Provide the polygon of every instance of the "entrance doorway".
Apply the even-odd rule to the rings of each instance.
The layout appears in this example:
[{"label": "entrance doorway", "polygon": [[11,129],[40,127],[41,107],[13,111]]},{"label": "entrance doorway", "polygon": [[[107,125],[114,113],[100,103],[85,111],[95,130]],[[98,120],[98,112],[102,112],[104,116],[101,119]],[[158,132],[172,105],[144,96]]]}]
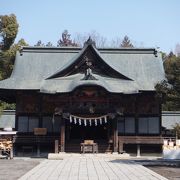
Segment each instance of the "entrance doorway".
[{"label": "entrance doorway", "polygon": [[71,141],[73,139],[78,139],[82,140],[89,139],[96,140],[100,139],[107,140],[108,137],[107,124],[95,126],[81,126],[74,124],[70,124],[70,137]]},{"label": "entrance doorway", "polygon": [[95,126],[80,126],[82,125],[68,123],[67,125],[66,123],[66,138],[65,151],[68,152],[72,152],[79,153],[81,152],[80,145],[85,140],[93,140],[98,146],[98,151],[99,153],[112,152],[112,145],[108,140],[108,130],[108,124],[109,123]]}]

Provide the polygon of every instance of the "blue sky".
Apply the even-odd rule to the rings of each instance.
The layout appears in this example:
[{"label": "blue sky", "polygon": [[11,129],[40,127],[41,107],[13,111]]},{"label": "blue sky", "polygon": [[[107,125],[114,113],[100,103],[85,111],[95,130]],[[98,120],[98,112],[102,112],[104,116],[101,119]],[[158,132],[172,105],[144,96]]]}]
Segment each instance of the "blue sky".
[{"label": "blue sky", "polygon": [[49,41],[56,45],[56,43],[60,37],[63,30],[67,28],[70,33],[72,38],[78,33],[87,33],[94,30],[103,36],[110,40],[117,37],[122,38],[126,35],[128,35],[132,41],[138,45],[142,45],[145,47],[160,47],[160,50],[167,52],[175,49],[175,45],[180,42],[180,0],[100,0],[31,0],[27,1],[23,0],[0,0],[0,14],[3,15],[13,13],[17,16],[17,19],[20,26],[18,35],[16,41],[23,37],[30,45],[34,45],[39,40],[45,43]]}]

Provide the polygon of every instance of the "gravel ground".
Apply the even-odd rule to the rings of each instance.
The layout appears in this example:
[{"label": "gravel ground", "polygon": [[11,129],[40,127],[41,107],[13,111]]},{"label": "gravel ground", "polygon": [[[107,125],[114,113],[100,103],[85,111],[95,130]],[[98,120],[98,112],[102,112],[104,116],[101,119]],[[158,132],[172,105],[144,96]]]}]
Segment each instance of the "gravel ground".
[{"label": "gravel ground", "polygon": [[175,167],[159,166],[145,166],[148,168],[161,175],[165,177],[170,180],[180,180],[180,167]]},{"label": "gravel ground", "polygon": [[38,159],[20,159],[6,160],[0,159],[0,180],[16,180],[27,172],[40,163],[42,160]]},{"label": "gravel ground", "polygon": [[161,158],[153,159],[149,158],[152,160],[144,159],[136,159],[135,162],[139,163],[159,174],[165,177],[170,180],[180,180],[180,160],[166,160]]}]

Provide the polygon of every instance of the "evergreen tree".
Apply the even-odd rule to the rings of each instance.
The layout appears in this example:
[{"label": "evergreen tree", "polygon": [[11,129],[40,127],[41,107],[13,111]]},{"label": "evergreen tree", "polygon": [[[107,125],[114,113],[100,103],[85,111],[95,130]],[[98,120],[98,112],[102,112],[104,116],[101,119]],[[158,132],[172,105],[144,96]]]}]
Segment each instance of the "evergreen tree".
[{"label": "evergreen tree", "polygon": [[34,46],[40,47],[44,47],[45,46],[44,43],[43,44],[41,40],[39,40]]},{"label": "evergreen tree", "polygon": [[52,47],[54,45],[50,42],[49,41],[46,45],[46,47]]},{"label": "evergreen tree", "polygon": [[10,76],[13,69],[16,53],[22,46],[28,46],[28,44],[24,41],[26,40],[22,39],[17,42],[19,43],[14,44],[7,50],[1,52],[0,55],[0,76],[1,74],[0,78],[3,79],[8,78]]},{"label": "evergreen tree", "polygon": [[156,86],[156,89],[158,93],[161,93],[165,95],[163,106],[163,110],[180,110],[180,58],[173,54],[173,52],[170,52],[168,56],[165,57],[164,66],[165,71],[167,80],[164,81]]},{"label": "evergreen tree", "polygon": [[175,134],[177,139],[180,139],[180,123],[176,123],[173,128],[174,134]]},{"label": "evergreen tree", "polygon": [[121,47],[134,47],[130,40],[128,36],[126,35],[123,40],[121,44]]},{"label": "evergreen tree", "polygon": [[[0,16],[0,50],[0,78],[1,80],[9,77],[12,71],[16,54],[17,50],[20,50],[21,46],[25,46],[29,45],[24,41],[24,39],[19,40],[17,44],[13,44],[15,40],[16,36],[18,32],[18,26],[19,26],[17,22],[16,17],[14,14],[10,14],[12,15],[7,16],[9,15]],[[10,104],[0,101],[0,111],[1,113],[3,109],[15,109],[15,104]]]},{"label": "evergreen tree", "polygon": [[17,22],[16,17],[14,14],[10,14],[12,15],[7,16],[9,15],[3,15],[5,16],[0,15],[0,34],[1,40],[2,40],[0,44],[1,44],[1,49],[4,50],[8,50],[14,42],[15,39],[18,32],[18,28],[19,26]]}]

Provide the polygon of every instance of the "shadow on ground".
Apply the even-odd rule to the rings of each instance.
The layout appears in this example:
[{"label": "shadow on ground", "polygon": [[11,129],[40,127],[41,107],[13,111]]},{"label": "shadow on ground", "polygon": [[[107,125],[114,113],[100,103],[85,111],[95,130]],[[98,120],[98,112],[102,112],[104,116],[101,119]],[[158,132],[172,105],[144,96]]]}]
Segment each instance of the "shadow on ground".
[{"label": "shadow on ground", "polygon": [[170,180],[180,180],[180,160],[165,160],[161,159],[153,160],[121,160],[117,159],[115,160],[111,160],[112,163],[128,164],[131,163],[129,162],[134,163],[132,162],[140,164],[161,175],[165,177]]},{"label": "shadow on ground", "polygon": [[15,159],[11,160],[1,159],[0,162],[0,179],[3,180],[15,180],[19,178],[34,167],[39,164],[41,160],[37,159]]}]

